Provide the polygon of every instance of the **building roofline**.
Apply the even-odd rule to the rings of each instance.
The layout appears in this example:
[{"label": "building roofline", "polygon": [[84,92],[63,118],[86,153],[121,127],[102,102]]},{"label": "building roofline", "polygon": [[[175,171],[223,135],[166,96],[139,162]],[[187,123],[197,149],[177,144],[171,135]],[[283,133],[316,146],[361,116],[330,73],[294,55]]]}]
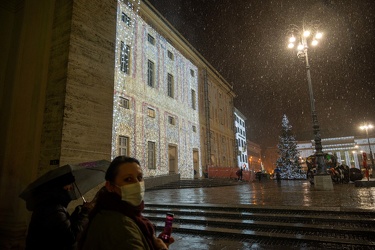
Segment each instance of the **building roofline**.
[{"label": "building roofline", "polygon": [[[230,91],[227,92],[232,92],[233,97],[237,97],[233,90],[233,86],[202,56],[177,30],[167,19],[163,17],[159,11],[147,0],[142,0],[140,5],[141,15],[151,20],[157,24],[156,30],[162,34],[174,47],[178,48],[182,48],[183,51],[180,51],[182,54],[185,50],[187,58],[209,71],[213,76],[217,78],[224,83],[226,88]],[[157,19],[153,18],[157,16]]]},{"label": "building roofline", "polygon": [[238,115],[246,121],[247,120],[246,116],[244,116],[242,112],[240,112],[235,106],[234,109],[235,113],[240,114]]}]

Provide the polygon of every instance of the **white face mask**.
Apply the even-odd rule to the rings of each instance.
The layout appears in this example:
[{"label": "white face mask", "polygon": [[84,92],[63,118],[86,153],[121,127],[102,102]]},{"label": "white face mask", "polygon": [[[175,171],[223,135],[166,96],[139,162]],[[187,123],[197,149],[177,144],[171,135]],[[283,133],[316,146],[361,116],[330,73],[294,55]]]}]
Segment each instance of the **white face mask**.
[{"label": "white face mask", "polygon": [[134,206],[136,206],[140,205],[144,198],[145,187],[144,186],[144,181],[140,182],[137,182],[132,184],[121,186],[117,186],[120,188],[121,192],[122,200],[127,202]]}]

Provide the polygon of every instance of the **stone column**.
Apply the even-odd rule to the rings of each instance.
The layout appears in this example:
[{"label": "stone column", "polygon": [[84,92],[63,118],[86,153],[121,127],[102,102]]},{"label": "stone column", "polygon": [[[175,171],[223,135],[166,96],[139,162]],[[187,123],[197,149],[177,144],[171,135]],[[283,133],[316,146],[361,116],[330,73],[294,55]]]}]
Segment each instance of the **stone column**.
[{"label": "stone column", "polygon": [[0,111],[0,136],[1,140],[0,161],[0,195],[1,199],[0,206],[0,249],[22,249],[29,215],[26,211],[25,204],[18,196],[28,183],[36,178],[41,145],[40,140],[41,136],[47,79],[54,8],[56,2],[52,0],[33,1],[29,0],[22,1],[11,0],[0,2],[0,32],[3,36],[0,40],[1,47],[0,80],[0,96],[1,100]]},{"label": "stone column", "polygon": [[359,160],[358,162],[358,157],[357,153],[353,153],[353,155],[355,166],[356,168],[360,169]]},{"label": "stone column", "polygon": [[345,157],[346,165],[350,166],[348,167],[350,168],[351,167],[350,160],[349,152],[347,151],[345,151]]},{"label": "stone column", "polygon": [[27,185],[39,176],[49,170],[65,164],[104,159],[110,160],[112,124],[114,69],[116,34],[116,16],[117,0],[104,1],[96,0],[10,0],[0,2],[0,24],[0,33],[5,34],[0,41],[3,58],[0,62],[0,138],[2,139],[0,155],[0,249],[23,249],[27,227],[31,213],[26,210],[25,202],[17,197]]},{"label": "stone column", "polygon": [[337,160],[339,164],[342,164],[341,152],[337,151],[339,152],[336,152]]}]

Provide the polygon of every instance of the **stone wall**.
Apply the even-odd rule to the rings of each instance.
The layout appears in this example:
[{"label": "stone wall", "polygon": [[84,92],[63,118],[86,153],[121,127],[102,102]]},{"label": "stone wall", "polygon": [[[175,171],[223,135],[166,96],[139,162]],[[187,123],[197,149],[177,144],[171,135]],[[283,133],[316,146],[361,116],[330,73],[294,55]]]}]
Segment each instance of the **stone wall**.
[{"label": "stone wall", "polygon": [[72,22],[70,36],[64,111],[64,120],[62,130],[60,165],[81,162],[105,159],[110,160],[112,131],[114,69],[116,30],[116,18],[117,0],[106,1],[95,0],[73,1]]},{"label": "stone wall", "polygon": [[0,17],[2,34],[6,34],[0,43],[3,52],[0,67],[0,114],[1,118],[0,129],[1,146],[0,157],[0,181],[2,202],[0,204],[0,249],[23,249],[27,227],[31,213],[26,210],[25,203],[18,196],[29,183],[45,172],[60,165],[104,159],[110,160],[113,96],[116,17],[117,0],[104,1],[94,0],[42,0],[38,1],[28,0],[10,0],[0,2]]},{"label": "stone wall", "polygon": [[173,182],[179,181],[180,179],[180,174],[168,174],[170,175],[157,176],[153,177],[149,177],[145,178],[145,186],[146,190],[154,187],[164,185]]},{"label": "stone wall", "polygon": [[38,174],[48,171],[51,167],[55,167],[59,166],[59,161],[61,154],[61,140],[64,117],[65,98],[68,64],[69,49],[71,30],[73,1],[57,1],[54,12],[51,41],[50,58],[48,68],[48,75],[46,95],[43,123],[43,130],[41,140],[41,145],[40,162],[38,168]]},{"label": "stone wall", "polygon": [[28,183],[37,177],[37,168],[39,161],[40,141],[42,130],[46,85],[48,73],[48,62],[55,1],[10,0],[0,2],[0,17],[2,38],[0,44],[1,49],[0,80],[0,165],[0,249],[15,249],[22,248],[24,240],[29,213],[27,213],[24,202],[18,196]]}]

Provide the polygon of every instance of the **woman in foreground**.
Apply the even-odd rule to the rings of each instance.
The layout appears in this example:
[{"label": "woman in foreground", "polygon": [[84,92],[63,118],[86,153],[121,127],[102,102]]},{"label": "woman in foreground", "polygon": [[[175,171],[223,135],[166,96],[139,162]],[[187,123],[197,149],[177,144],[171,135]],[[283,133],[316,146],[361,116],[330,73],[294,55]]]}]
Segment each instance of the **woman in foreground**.
[{"label": "woman in foreground", "polygon": [[142,170],[139,161],[134,158],[123,156],[119,156],[112,161],[106,173],[105,179],[106,181],[105,186],[99,192],[95,207],[90,214],[90,223],[84,236],[83,241],[83,250],[124,249],[130,249],[134,250],[139,249],[161,250],[168,249],[169,244],[175,242],[172,236],[169,243],[165,243],[159,238],[155,237],[155,230],[153,224],[141,214],[144,208],[144,203],[143,199],[145,190]]}]

